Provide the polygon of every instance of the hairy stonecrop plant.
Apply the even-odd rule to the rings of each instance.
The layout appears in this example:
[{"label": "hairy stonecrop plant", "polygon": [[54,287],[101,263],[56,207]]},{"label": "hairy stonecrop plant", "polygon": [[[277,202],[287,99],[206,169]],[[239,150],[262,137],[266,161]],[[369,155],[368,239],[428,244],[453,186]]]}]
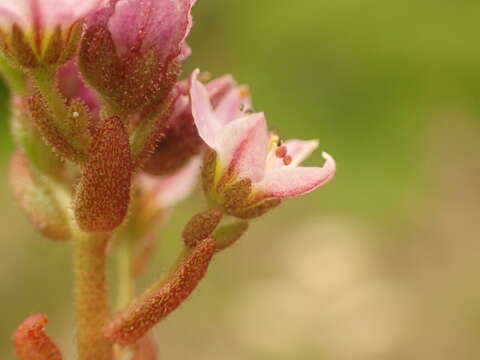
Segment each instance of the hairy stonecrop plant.
[{"label": "hairy stonecrop plant", "polygon": [[[192,25],[191,10],[195,0],[3,0],[0,5],[0,70],[11,89],[11,127],[17,146],[10,168],[11,189],[21,208],[32,224],[43,236],[57,242],[70,241],[74,259],[76,330],[78,358],[82,360],[155,359],[157,353],[148,332],[185,301],[204,277],[213,257],[242,238],[251,221],[277,207],[284,199],[308,193],[327,183],[335,175],[335,161],[324,152],[324,167],[301,167],[301,163],[318,145],[317,141],[283,140],[268,129],[265,114],[253,112],[248,88],[237,84],[230,74],[209,82],[207,75],[196,70],[185,80],[180,79],[182,63],[191,52],[185,41]],[[182,234],[183,250],[172,267],[144,292],[137,291],[135,284],[148,265],[157,234],[174,206],[188,195],[200,178],[207,201],[204,207],[186,224]],[[13,338],[17,356],[20,360],[62,360],[61,352],[45,332],[47,317],[37,313],[29,317],[19,326]],[[118,292],[115,309],[109,309],[106,278],[107,248],[117,261]]]}]

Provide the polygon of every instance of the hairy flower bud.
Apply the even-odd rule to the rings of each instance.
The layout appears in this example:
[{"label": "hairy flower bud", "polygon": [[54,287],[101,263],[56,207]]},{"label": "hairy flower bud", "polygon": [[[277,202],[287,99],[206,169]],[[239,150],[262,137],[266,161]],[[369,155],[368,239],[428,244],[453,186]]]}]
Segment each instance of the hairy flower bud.
[{"label": "hairy flower bud", "polygon": [[60,1],[52,0],[4,0],[0,6],[0,50],[12,63],[28,69],[64,63],[73,57],[76,51],[82,30],[81,19],[98,8],[103,0],[83,0],[79,3],[75,0],[64,0]]},{"label": "hairy flower bud", "polygon": [[203,239],[210,237],[215,230],[219,224],[223,216],[222,212],[216,209],[211,209],[213,210],[208,210],[195,215],[187,224],[184,229],[183,233],[183,237],[186,247],[192,249],[196,247]]},{"label": "hairy flower bud", "polygon": [[45,315],[37,314],[29,317],[23,321],[17,329],[13,337],[16,353],[18,360],[62,360],[61,354],[58,348],[46,334],[45,330],[48,320]]},{"label": "hairy flower bud", "polygon": [[191,27],[191,16],[192,0],[144,0],[140,1],[112,0],[109,5],[90,18],[80,51],[80,64],[82,72],[89,83],[98,91],[113,110],[119,114],[126,115],[140,112],[149,113],[156,113],[168,99],[178,77],[180,69],[179,64],[185,39]]},{"label": "hairy flower bud", "polygon": [[130,191],[132,168],[129,140],[124,126],[119,118],[111,117],[103,121],[98,128],[92,140],[88,159],[82,171],[82,176],[76,192],[74,204],[76,219],[81,229],[88,232],[94,232],[111,231],[121,224],[127,213],[130,200]]},{"label": "hairy flower bud", "polygon": [[109,341],[123,345],[133,344],[143,337],[149,330],[183,303],[194,290],[204,276],[207,270],[215,250],[216,245],[214,239],[206,239],[199,243],[197,247],[189,252],[184,259],[179,264],[176,270],[172,272],[166,280],[162,280],[156,284],[125,310],[116,316],[106,327],[104,331],[105,336]]},{"label": "hairy flower bud", "polygon": [[34,177],[27,161],[23,153],[19,151],[12,158],[10,166],[10,185],[14,195],[24,213],[35,228],[48,238],[56,241],[69,239],[70,234],[69,223],[65,209],[62,208],[50,189],[42,183],[39,177]]}]

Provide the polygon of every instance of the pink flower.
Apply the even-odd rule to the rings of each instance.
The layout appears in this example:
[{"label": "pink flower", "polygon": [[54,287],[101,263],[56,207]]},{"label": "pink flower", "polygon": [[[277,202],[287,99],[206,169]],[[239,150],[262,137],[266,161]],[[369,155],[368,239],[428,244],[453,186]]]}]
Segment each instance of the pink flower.
[{"label": "pink flower", "polygon": [[11,61],[25,68],[35,68],[45,65],[61,64],[71,59],[75,54],[81,31],[80,22],[85,16],[98,9],[104,0],[3,0],[0,6],[0,48]]},{"label": "pink flower", "polygon": [[[310,141],[292,140],[282,143],[277,135],[269,134],[264,113],[242,113],[240,106],[235,101],[229,102],[228,106],[213,108],[206,88],[197,78],[200,71],[196,70],[191,77],[191,89],[190,94],[192,106],[192,111],[200,136],[208,146],[216,152],[216,164],[213,187],[217,201],[221,202],[227,198],[235,198],[242,203],[241,207],[245,209],[268,199],[280,199],[293,197],[308,193],[323,185],[333,178],[336,168],[334,159],[326,153],[322,153],[327,163],[322,167],[305,167],[299,166],[303,160],[307,158],[318,145],[318,141]],[[230,185],[245,179],[249,182],[236,187],[236,191],[246,192],[249,197],[240,199],[238,194],[225,195]],[[230,204],[237,208],[239,204]],[[250,185],[251,191],[246,190]]]},{"label": "pink flower", "polygon": [[175,174],[167,176],[156,176],[145,174],[138,175],[138,184],[141,191],[155,209],[167,210],[173,207],[178,203],[182,201],[191,194],[198,180],[201,162],[199,157],[195,157],[183,168]]},{"label": "pink flower", "polygon": [[190,54],[190,49],[186,46],[185,40],[192,26],[191,10],[195,0],[110,0],[113,12],[108,21],[108,28],[113,38],[119,56],[123,56],[131,52],[144,52],[153,48],[156,50],[160,61],[179,57],[181,61]]},{"label": "pink flower", "polygon": [[[177,90],[179,94],[175,102],[173,112],[169,119],[169,123],[164,137],[156,146],[155,151],[144,168],[145,171],[154,175],[166,175],[171,174],[177,171],[182,167],[194,156],[200,153],[204,147],[204,143],[198,134],[193,117],[189,97],[189,83],[187,81],[177,83]],[[239,113],[240,108],[250,109],[251,103],[248,89],[244,86],[239,86],[231,75],[225,75],[210,82],[206,85],[210,99],[214,108],[222,112],[228,112]]]},{"label": "pink flower", "polygon": [[15,23],[27,32],[31,31],[35,33],[51,30],[57,26],[68,27],[99,7],[104,0],[84,0],[80,1],[76,0],[3,0],[0,6],[0,28],[6,28],[10,27]]}]

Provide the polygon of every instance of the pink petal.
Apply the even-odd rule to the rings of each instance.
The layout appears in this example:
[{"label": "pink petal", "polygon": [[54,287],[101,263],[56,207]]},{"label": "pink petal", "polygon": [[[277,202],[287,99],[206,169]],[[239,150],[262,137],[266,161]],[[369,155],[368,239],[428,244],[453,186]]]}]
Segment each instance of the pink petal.
[{"label": "pink petal", "polygon": [[68,26],[86,16],[99,8],[106,0],[84,0],[80,1],[76,0],[3,0],[0,6],[0,26],[6,26],[16,22],[21,26],[27,28],[27,30],[36,29],[51,29],[57,25]]},{"label": "pink petal", "polygon": [[215,113],[218,119],[221,124],[225,124],[229,122],[234,119],[244,116],[244,111],[251,109],[252,105],[248,90],[244,87],[238,87],[236,86],[229,91],[219,103],[215,109]]},{"label": "pink petal", "polygon": [[253,185],[262,195],[262,197],[268,198],[272,197],[279,198],[289,198],[305,194],[310,192],[325,184],[334,177],[336,170],[336,165],[334,159],[326,153],[322,153],[326,161],[323,167],[287,167],[279,168],[268,171],[265,177],[259,182]]},{"label": "pink petal", "polygon": [[218,137],[216,150],[219,156],[220,163],[230,171],[235,171],[238,177],[243,178],[249,178],[254,182],[259,180],[263,177],[265,170],[268,141],[269,136],[265,117],[263,113],[256,113],[233,121],[223,126],[220,136]]},{"label": "pink petal", "polygon": [[132,49],[146,49],[155,48],[161,60],[173,59],[181,55],[184,41],[190,30],[192,23],[191,14],[190,14],[193,4],[193,0],[115,0],[115,11],[113,15],[110,19],[108,25],[120,55],[124,54]]},{"label": "pink petal", "polygon": [[150,193],[157,207],[165,209],[170,208],[182,201],[191,194],[198,180],[201,166],[201,159],[197,156],[190,161],[187,165],[176,174],[169,176],[153,176],[145,174],[140,175],[138,180],[141,188],[147,193]]},{"label": "pink petal", "polygon": [[197,69],[192,73],[191,78],[190,96],[192,109],[192,114],[200,136],[207,145],[216,150],[216,138],[220,130],[220,126],[214,114],[210,100],[210,97],[206,88],[203,84],[198,81],[200,70]]},{"label": "pink petal", "polygon": [[[292,157],[292,162],[287,167],[296,167],[312,154],[314,150],[318,148],[319,144],[318,140],[305,141],[299,140],[288,140],[283,144],[287,149],[287,155]],[[283,159],[276,158],[271,167],[274,168],[284,167],[285,165]]]},{"label": "pink petal", "polygon": [[210,100],[213,106],[213,107],[217,107],[220,102],[226,95],[230,90],[237,86],[236,82],[232,75],[225,75],[215,79],[211,81],[206,85],[208,92],[210,96]]}]

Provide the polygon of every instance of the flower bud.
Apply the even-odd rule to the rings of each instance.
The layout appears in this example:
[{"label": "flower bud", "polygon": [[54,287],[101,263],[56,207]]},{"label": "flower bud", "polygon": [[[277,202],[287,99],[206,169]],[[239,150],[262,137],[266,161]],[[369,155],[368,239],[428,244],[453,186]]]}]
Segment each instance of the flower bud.
[{"label": "flower bud", "polygon": [[101,94],[108,105],[115,113],[123,116],[141,112],[149,114],[158,113],[168,99],[180,72],[180,62],[185,39],[191,27],[191,16],[192,0],[144,0],[140,1],[112,0],[109,6],[103,9],[89,19],[87,29],[82,41],[79,59],[82,72],[87,81]]},{"label": "flower bud", "polygon": [[196,247],[203,239],[210,237],[215,230],[219,224],[223,216],[222,212],[216,209],[212,209],[200,213],[194,216],[187,224],[184,229],[183,233],[183,237],[186,247],[192,249]]},{"label": "flower bud", "polygon": [[104,120],[97,130],[92,140],[88,159],[83,169],[81,179],[76,192],[74,204],[76,219],[81,229],[88,232],[95,232],[112,231],[122,223],[127,213],[130,200],[130,191],[132,168],[129,139],[124,126],[120,119],[115,116]]},{"label": "flower bud", "polygon": [[0,50],[12,63],[27,69],[37,68],[43,66],[63,64],[75,55],[82,30],[82,21],[83,17],[96,10],[102,1],[98,0],[82,0],[80,3],[74,0],[64,0],[60,1],[52,0],[5,0],[0,6]]},{"label": "flower bud", "polygon": [[45,332],[45,328],[48,322],[48,318],[45,315],[37,314],[29,317],[23,321],[17,329],[13,337],[16,353],[18,360],[62,360],[62,356],[57,346],[52,341]]},{"label": "flower bud", "polygon": [[67,240],[70,235],[69,222],[66,214],[51,191],[41,183],[41,178],[35,178],[30,169],[27,161],[23,153],[17,152],[12,158],[10,166],[10,185],[14,195],[24,213],[35,228],[48,238],[56,241]]}]

